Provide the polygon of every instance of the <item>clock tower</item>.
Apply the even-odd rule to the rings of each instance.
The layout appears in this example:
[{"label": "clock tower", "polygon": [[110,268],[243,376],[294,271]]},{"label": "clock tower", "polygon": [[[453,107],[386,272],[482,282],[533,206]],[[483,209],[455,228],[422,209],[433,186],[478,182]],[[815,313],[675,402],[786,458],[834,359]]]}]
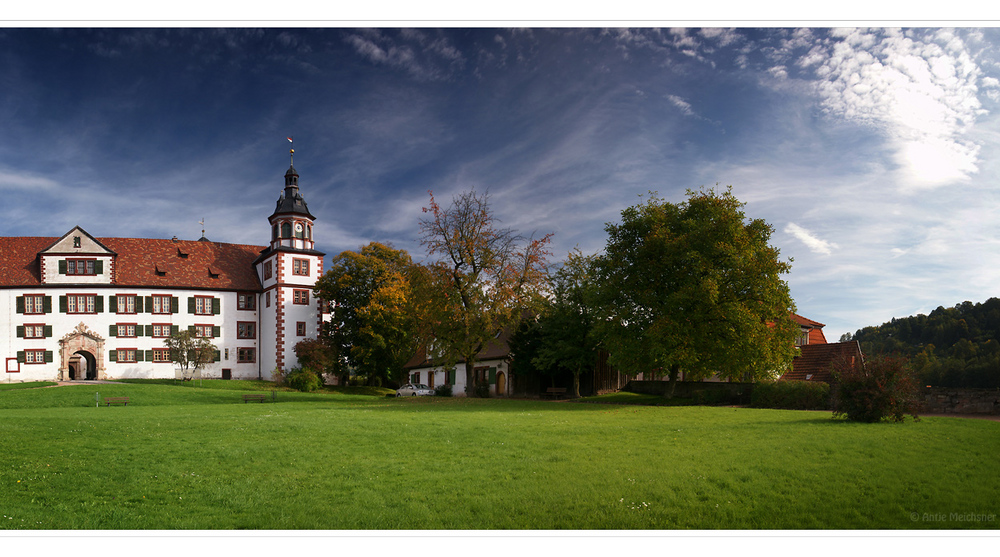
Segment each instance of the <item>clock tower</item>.
[{"label": "clock tower", "polygon": [[271,242],[254,263],[263,288],[259,306],[260,321],[260,361],[262,376],[266,378],[274,370],[285,372],[299,365],[294,350],[295,344],[308,338],[318,338],[321,329],[322,317],[320,302],[313,293],[314,284],[322,274],[324,253],[315,250],[313,235],[314,216],[310,213],[298,187],[299,175],[292,164],[286,172],[284,189],[269,220],[271,231]]}]

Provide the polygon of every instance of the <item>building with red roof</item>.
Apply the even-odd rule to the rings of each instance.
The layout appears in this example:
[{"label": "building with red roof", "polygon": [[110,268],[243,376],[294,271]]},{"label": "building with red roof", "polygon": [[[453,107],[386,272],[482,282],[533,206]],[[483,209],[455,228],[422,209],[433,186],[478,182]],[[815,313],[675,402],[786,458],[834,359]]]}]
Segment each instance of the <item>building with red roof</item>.
[{"label": "building with red roof", "polygon": [[216,348],[216,361],[202,370],[201,377],[270,379],[272,370],[286,370],[298,364],[292,347],[301,339],[318,336],[322,318],[320,302],[313,294],[313,286],[323,271],[323,253],[316,251],[312,233],[314,220],[299,191],[297,171],[291,165],[285,175],[285,188],[269,218],[271,237],[269,245],[244,245],[213,242],[204,237],[198,240],[127,238],[95,238],[78,225],[61,237],[0,237],[0,312],[7,317],[7,327],[0,331],[0,355],[5,363],[3,378],[10,381],[111,379],[118,378],[174,378],[177,373],[163,339],[183,329],[210,340]]}]

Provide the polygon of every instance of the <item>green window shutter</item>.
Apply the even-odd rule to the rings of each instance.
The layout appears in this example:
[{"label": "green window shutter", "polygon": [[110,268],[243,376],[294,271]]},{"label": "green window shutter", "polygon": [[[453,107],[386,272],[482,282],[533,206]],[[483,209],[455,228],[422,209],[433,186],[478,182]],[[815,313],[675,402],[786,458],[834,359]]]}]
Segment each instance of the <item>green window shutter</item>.
[{"label": "green window shutter", "polygon": [[[113,296],[109,296],[109,308],[112,313],[117,313],[118,308],[117,303],[117,296],[111,295]],[[96,308],[96,303],[95,306]]]},{"label": "green window shutter", "polygon": [[43,336],[47,338],[52,337],[53,335],[53,330],[52,325],[44,325],[43,330]]},{"label": "green window shutter", "polygon": [[17,351],[16,354],[16,358],[19,363],[25,363],[26,360],[25,355],[25,351]]},{"label": "green window shutter", "polygon": [[221,360],[221,351],[216,348],[214,348],[214,362],[220,362]]},{"label": "green window shutter", "polygon": [[103,274],[103,260],[99,259],[95,261],[95,272],[98,276]]},{"label": "green window shutter", "polygon": [[44,353],[44,359],[45,363],[52,363],[53,361],[53,351],[47,349]]},{"label": "green window shutter", "polygon": [[215,338],[219,338],[221,335],[221,327],[219,326],[213,326],[212,331],[212,337]]},{"label": "green window shutter", "polygon": [[67,261],[65,260],[59,260],[58,263],[58,273],[62,275],[66,275],[67,273]]},{"label": "green window shutter", "polygon": [[171,325],[171,335],[177,335],[179,332],[179,326],[177,325]]},{"label": "green window shutter", "polygon": [[59,296],[59,312],[64,313],[68,313],[68,307],[67,296]]},{"label": "green window shutter", "polygon": [[21,314],[25,313],[25,304],[23,295],[16,297],[16,313]]},{"label": "green window shutter", "polygon": [[143,360],[144,354],[143,350],[136,350],[136,362],[142,362]]},{"label": "green window shutter", "polygon": [[448,374],[448,384],[451,385],[455,385],[456,383],[456,372],[455,370],[451,370],[447,372]]},{"label": "green window shutter", "polygon": [[490,366],[489,371],[488,381],[491,385],[496,383],[496,367],[491,367]]},{"label": "green window shutter", "polygon": [[145,353],[145,361],[151,362],[154,361],[153,352],[153,350],[146,350]]},{"label": "green window shutter", "polygon": [[218,298],[213,298],[212,301],[212,311],[214,315],[217,315],[221,313],[221,300]]},{"label": "green window shutter", "polygon": [[109,336],[112,337],[116,337],[117,335],[117,325],[112,323],[109,327]]},{"label": "green window shutter", "polygon": [[16,329],[16,337],[19,338],[23,338],[25,334],[25,327],[23,326],[17,326]]},{"label": "green window shutter", "polygon": [[188,326],[188,332],[192,334],[192,335],[195,334],[195,326],[191,325],[192,326]]},{"label": "green window shutter", "polygon": [[145,313],[152,313],[153,307],[152,296],[146,296],[145,298],[144,296],[144,301]]},{"label": "green window shutter", "polygon": [[104,313],[104,296],[95,296],[95,313]]},{"label": "green window shutter", "polygon": [[110,362],[117,362],[117,350],[110,350],[108,353],[108,357]]},{"label": "green window shutter", "polygon": [[176,297],[171,297],[171,308],[170,312],[174,314],[179,313],[179,299]]},{"label": "green window shutter", "polygon": [[145,336],[150,337],[154,336],[153,325],[145,325]]},{"label": "green window shutter", "polygon": [[193,297],[188,297],[188,313],[190,314],[194,314],[196,305],[195,302],[195,298]]},{"label": "green window shutter", "polygon": [[176,362],[179,358],[179,351],[175,349],[170,349],[170,355],[171,361],[172,361]]},{"label": "green window shutter", "polygon": [[47,314],[52,312],[52,296],[43,296],[43,312]]},{"label": "green window shutter", "polygon": [[144,298],[141,296],[136,296],[135,305],[135,312],[138,313],[143,313],[143,304]]}]

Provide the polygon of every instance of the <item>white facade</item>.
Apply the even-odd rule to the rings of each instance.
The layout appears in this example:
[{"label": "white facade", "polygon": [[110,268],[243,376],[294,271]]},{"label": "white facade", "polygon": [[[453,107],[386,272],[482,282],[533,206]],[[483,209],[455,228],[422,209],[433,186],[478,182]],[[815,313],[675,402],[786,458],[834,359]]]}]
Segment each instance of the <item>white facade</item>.
[{"label": "white facade", "polygon": [[[133,378],[176,378],[179,372],[167,353],[163,338],[185,329],[210,338],[218,352],[216,361],[202,369],[202,378],[271,379],[273,369],[285,371],[298,365],[293,346],[299,341],[318,337],[322,316],[313,287],[323,271],[323,254],[315,251],[312,236],[313,218],[298,192],[296,172],[289,167],[285,191],[270,219],[272,241],[268,247],[216,243],[206,240],[192,241],[115,238],[96,239],[78,226],[60,238],[0,238],[0,314],[7,319],[0,329],[0,357],[4,362],[1,381],[71,380]],[[261,221],[261,237],[267,236],[268,227]]]},{"label": "white facade", "polygon": [[[466,363],[458,363],[453,371],[448,371],[441,367],[428,366],[408,369],[409,383],[429,385],[432,389],[444,384],[452,384],[453,396],[466,396]],[[511,394],[510,367],[509,362],[504,358],[495,358],[475,362],[480,381],[489,384],[490,396],[506,396]]]}]

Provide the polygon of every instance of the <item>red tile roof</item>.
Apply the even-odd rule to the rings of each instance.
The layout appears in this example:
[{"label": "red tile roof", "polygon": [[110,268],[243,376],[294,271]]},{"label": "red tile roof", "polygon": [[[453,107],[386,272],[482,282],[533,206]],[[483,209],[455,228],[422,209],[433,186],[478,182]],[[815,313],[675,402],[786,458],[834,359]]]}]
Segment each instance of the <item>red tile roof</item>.
[{"label": "red tile roof", "polygon": [[779,380],[823,381],[829,383],[832,379],[831,373],[833,364],[840,359],[852,360],[856,363],[860,363],[863,357],[861,352],[860,344],[856,341],[842,343],[812,344],[799,347],[800,353],[793,361],[792,369],[783,375]]},{"label": "red tile roof", "polygon": [[[96,238],[99,242],[117,254],[114,265],[114,284],[123,286],[177,288],[199,288],[223,290],[259,291],[261,287],[253,263],[264,247],[203,241],[183,241],[129,238]],[[52,245],[59,238],[27,237],[0,237],[0,287],[41,286],[38,253]],[[213,272],[218,278],[212,278]]]}]

